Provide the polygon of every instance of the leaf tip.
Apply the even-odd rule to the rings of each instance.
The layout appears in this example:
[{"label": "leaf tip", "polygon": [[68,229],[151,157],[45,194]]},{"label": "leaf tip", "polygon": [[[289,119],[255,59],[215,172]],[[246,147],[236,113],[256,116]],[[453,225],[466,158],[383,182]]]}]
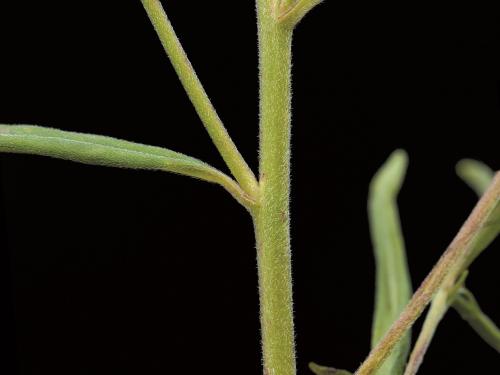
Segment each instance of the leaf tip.
[{"label": "leaf tip", "polygon": [[409,162],[409,158],[407,152],[402,149],[397,149],[391,153],[387,160],[380,168],[372,180],[372,188],[381,189],[388,189],[391,191],[399,191],[403,182]]},{"label": "leaf tip", "polygon": [[492,181],[494,174],[493,170],[488,166],[484,163],[480,161],[472,159],[461,159],[456,165],[455,169],[458,176],[468,185],[480,196],[482,195]]},{"label": "leaf tip", "polygon": [[396,149],[396,150],[392,152],[388,159],[387,163],[389,164],[393,164],[395,169],[396,168],[399,170],[406,169],[407,166],[409,161],[408,153],[403,149]]}]

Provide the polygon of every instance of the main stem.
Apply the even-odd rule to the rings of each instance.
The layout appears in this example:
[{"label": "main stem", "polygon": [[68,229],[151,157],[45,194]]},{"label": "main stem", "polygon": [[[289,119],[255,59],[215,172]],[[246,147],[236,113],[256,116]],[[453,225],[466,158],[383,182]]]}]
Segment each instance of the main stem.
[{"label": "main stem", "polygon": [[258,206],[252,211],[256,236],[260,302],[260,314],[262,337],[264,375],[296,375],[293,315],[289,215],[290,169],[291,83],[291,44],[292,30],[284,27],[278,23],[272,8],[272,0],[257,0],[259,47],[260,85],[260,198]]}]

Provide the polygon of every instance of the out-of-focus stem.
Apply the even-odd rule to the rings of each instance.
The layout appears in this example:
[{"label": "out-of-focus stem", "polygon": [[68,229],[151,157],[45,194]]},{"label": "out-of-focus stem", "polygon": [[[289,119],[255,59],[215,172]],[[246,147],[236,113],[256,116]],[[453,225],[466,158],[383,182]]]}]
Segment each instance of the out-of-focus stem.
[{"label": "out-of-focus stem", "polygon": [[356,375],[367,375],[372,374],[376,371],[391,352],[394,347],[421,314],[436,292],[442,285],[445,279],[453,269],[461,269],[463,263],[467,261],[468,257],[475,247],[475,242],[481,229],[487,225],[492,213],[498,205],[500,200],[500,173],[496,173],[492,183],[478,203],[448,248],[416,292],[400,316],[394,323],[379,344],[372,350],[367,358],[357,370]]}]

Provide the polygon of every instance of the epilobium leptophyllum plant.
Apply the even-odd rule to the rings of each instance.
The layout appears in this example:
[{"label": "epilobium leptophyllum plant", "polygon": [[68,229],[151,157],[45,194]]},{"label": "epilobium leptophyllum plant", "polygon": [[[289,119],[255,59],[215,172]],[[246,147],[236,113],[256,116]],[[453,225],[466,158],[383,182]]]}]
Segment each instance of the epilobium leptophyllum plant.
[{"label": "epilobium leptophyllum plant", "polygon": [[[292,296],[289,205],[290,201],[291,57],[292,34],[299,21],[322,0],[256,0],[257,11],[260,79],[259,167],[258,176],[254,175],[227,132],[188,59],[159,0],[140,0],[175,70],[209,135],[231,172],[230,176],[195,158],[159,147],[144,145],[103,136],[77,133],[30,125],[0,125],[0,151],[41,155],[95,165],[166,171],[193,177],[220,185],[249,212],[254,222],[257,253],[262,343],[263,373],[267,375],[292,375],[296,374]],[[416,373],[437,327],[449,308],[454,308],[489,345],[500,352],[500,331],[482,311],[471,293],[465,286],[468,267],[500,232],[500,176],[478,161],[464,160],[457,167],[458,174],[479,194],[479,202],[451,244],[413,295],[397,207],[397,196],[406,172],[407,156],[403,150],[394,152],[374,177],[370,187],[368,210],[377,269],[376,284],[376,299],[372,333],[372,351],[354,374],[409,375]],[[410,328],[430,302],[430,308],[415,345],[411,348]],[[339,370],[310,363],[311,370],[318,374],[350,374],[345,370]]]}]

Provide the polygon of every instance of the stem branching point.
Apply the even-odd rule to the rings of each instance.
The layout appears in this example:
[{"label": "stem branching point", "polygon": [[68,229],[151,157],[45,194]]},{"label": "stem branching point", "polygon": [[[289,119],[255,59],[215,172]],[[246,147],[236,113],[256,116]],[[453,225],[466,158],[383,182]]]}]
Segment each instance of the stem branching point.
[{"label": "stem branching point", "polygon": [[204,125],[213,142],[236,179],[249,196],[253,196],[255,200],[258,195],[258,184],[254,175],[229,135],[205,91],[179,40],[159,0],[141,0],[146,11],[171,62],[184,88]]}]

